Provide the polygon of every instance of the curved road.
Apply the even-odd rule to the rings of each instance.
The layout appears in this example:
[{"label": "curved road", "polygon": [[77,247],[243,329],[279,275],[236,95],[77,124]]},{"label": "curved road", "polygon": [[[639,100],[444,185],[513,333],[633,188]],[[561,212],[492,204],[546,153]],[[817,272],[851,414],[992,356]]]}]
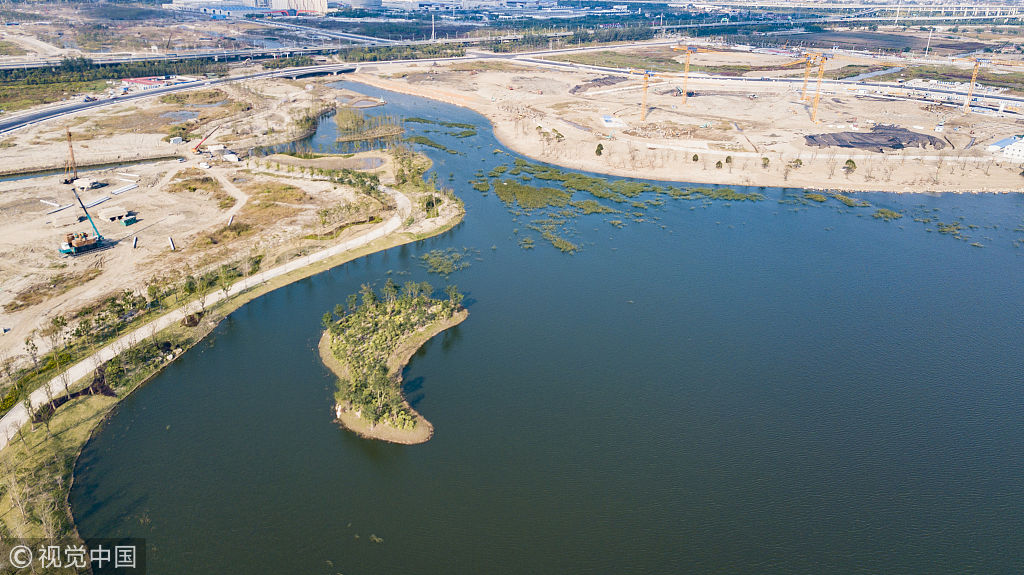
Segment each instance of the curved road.
[{"label": "curved road", "polygon": [[[398,230],[412,213],[412,202],[403,194],[391,188],[382,188],[395,198],[397,209],[395,215],[361,235],[301,258],[242,279],[235,283],[227,290],[227,294],[221,289],[206,296],[205,305],[211,306],[225,299],[226,295],[234,295],[265,283],[270,280],[320,261],[366,245]],[[88,357],[83,359],[30,394],[30,400],[33,407],[38,407],[63,394],[66,381],[68,385],[88,376],[101,364],[156,333],[181,321],[186,315],[199,311],[199,302],[191,302],[131,331]],[[20,401],[0,419],[0,449],[9,444],[21,426],[28,422],[28,411]]]}]

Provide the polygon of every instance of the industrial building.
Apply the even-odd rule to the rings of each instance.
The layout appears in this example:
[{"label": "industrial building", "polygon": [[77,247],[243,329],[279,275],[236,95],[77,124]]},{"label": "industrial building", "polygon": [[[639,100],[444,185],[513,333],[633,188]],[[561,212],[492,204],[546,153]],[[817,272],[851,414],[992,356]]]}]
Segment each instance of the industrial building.
[{"label": "industrial building", "polygon": [[285,16],[308,15],[325,15],[328,9],[327,0],[175,0],[170,4],[164,4],[163,8],[167,9],[208,14],[212,17],[222,17],[243,18],[249,16]]}]

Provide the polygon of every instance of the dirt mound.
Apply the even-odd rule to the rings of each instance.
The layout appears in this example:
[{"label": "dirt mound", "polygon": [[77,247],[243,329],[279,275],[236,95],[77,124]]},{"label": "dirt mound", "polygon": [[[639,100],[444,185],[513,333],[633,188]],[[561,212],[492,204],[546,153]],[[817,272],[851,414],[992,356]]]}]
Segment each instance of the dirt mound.
[{"label": "dirt mound", "polygon": [[946,144],[943,140],[930,135],[918,133],[893,125],[875,125],[870,133],[854,132],[841,132],[826,134],[806,135],[805,140],[807,145],[821,148],[828,147],[854,148],[879,151],[896,150],[911,147],[926,149],[930,146],[937,150],[945,149]]},{"label": "dirt mound", "polygon": [[599,87],[610,86],[625,81],[627,78],[619,76],[609,75],[596,78],[587,82],[575,86],[569,90],[569,94],[574,94],[581,93],[593,88]]}]

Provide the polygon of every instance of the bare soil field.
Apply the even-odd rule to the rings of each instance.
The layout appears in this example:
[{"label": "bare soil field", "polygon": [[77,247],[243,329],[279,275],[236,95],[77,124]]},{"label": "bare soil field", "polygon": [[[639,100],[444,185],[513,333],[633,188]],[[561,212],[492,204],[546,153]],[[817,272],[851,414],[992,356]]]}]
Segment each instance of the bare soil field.
[{"label": "bare soil field", "polygon": [[[166,142],[167,112],[197,112],[196,133],[203,134],[213,125],[223,126],[206,143],[226,145],[238,151],[291,140],[296,136],[295,119],[308,113],[310,106],[353,95],[319,86],[307,90],[304,83],[268,80],[227,86],[222,89],[180,93],[173,98],[151,98],[104,108],[102,114],[80,115],[23,129],[4,140],[4,169],[21,171],[62,166],[68,156],[65,129],[72,131],[76,159],[80,163],[116,162],[113,167],[81,173],[101,186],[80,193],[91,214],[109,247],[70,258],[57,252],[65,234],[91,230],[76,204],[73,194],[60,175],[0,181],[0,328],[0,353],[5,357],[23,356],[25,338],[34,337],[42,353],[48,345],[37,334],[58,314],[73,320],[78,311],[126,290],[144,294],[150,284],[170,285],[228,263],[249,265],[257,259],[265,268],[283,263],[354,236],[388,217],[394,207],[354,187],[331,182],[319,170],[356,170],[374,173],[386,185],[394,183],[392,156],[377,152],[303,159],[281,155],[231,162],[214,155],[192,153],[190,143],[175,145]],[[100,216],[110,207],[122,208],[138,220],[130,226]],[[419,207],[402,231],[414,234],[429,228]],[[129,165],[124,161],[155,155],[172,155],[176,158]]]},{"label": "bare soil field", "polygon": [[[777,36],[795,45],[829,49],[836,45],[842,49],[873,51],[883,50],[898,52],[906,47],[915,52],[923,52],[928,45],[928,32],[919,30],[909,31],[884,31],[875,32],[863,30],[848,30],[795,34],[781,34]],[[989,45],[985,42],[963,38],[950,39],[934,34],[928,51],[933,54],[942,55],[968,52],[981,49]]]},{"label": "bare soil field", "polygon": [[[1021,167],[997,158],[985,150],[987,144],[1021,131],[1024,124],[1015,118],[963,113],[959,108],[926,104],[859,91],[855,86],[825,89],[820,99],[817,123],[811,121],[811,104],[801,100],[799,83],[712,80],[691,75],[688,87],[693,94],[683,105],[680,80],[656,78],[650,82],[646,120],[641,112],[641,81],[639,76],[606,74],[535,65],[533,73],[500,69],[466,72],[445,65],[424,70],[405,65],[379,65],[355,78],[369,84],[467,106],[490,118],[501,141],[524,155],[566,167],[624,176],[733,185],[768,185],[851,190],[911,192],[971,191],[1019,192],[1022,184]],[[820,148],[806,144],[806,135],[870,131],[874,125],[894,125],[918,134],[941,138],[946,147],[888,149],[883,152],[834,147]],[[748,66],[754,59],[748,53],[714,53],[717,65]],[[857,168],[844,170],[847,160],[852,160]],[[511,65],[524,66],[525,60],[510,60]]]}]

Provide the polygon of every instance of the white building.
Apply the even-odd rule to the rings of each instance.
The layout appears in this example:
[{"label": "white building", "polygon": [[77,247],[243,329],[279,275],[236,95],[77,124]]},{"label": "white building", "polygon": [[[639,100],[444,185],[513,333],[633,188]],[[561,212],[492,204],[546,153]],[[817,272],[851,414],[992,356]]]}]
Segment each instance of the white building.
[{"label": "white building", "polygon": [[1002,153],[1004,159],[1017,163],[1024,163],[1024,140],[1018,141],[1003,148]]}]

